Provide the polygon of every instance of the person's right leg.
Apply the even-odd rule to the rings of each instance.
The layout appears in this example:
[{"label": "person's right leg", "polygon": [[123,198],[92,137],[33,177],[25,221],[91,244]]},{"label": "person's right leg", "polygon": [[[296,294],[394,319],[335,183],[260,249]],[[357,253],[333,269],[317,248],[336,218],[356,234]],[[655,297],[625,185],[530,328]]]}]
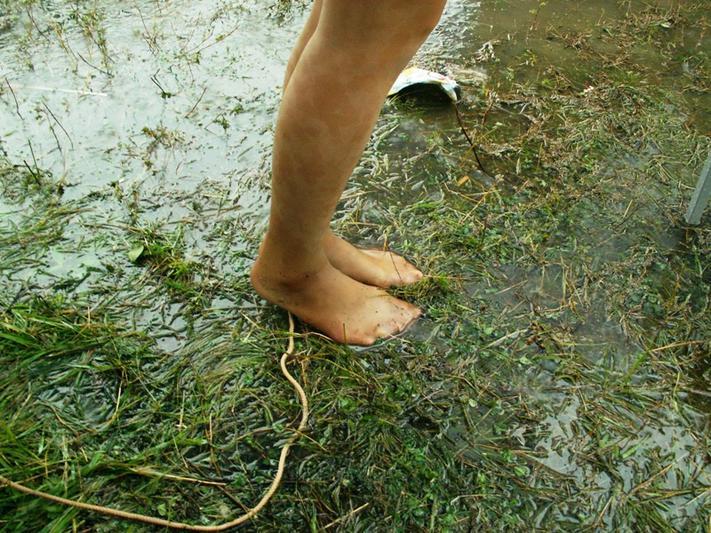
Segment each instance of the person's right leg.
[{"label": "person's right leg", "polygon": [[376,339],[398,333],[420,314],[418,309],[375,288],[361,284],[332,266],[324,249],[324,240],[329,230],[329,222],[346,181],[361,155],[390,86],[438,20],[446,0],[324,0],[318,26],[299,58],[285,92],[275,135],[273,170],[272,205],[269,229],[252,273],[254,288],[266,299],[288,310],[337,341],[368,345]]}]

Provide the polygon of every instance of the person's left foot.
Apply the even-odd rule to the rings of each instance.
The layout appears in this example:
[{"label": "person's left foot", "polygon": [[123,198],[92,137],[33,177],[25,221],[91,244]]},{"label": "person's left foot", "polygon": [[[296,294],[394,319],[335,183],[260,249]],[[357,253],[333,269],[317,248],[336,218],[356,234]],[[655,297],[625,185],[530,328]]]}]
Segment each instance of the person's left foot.
[{"label": "person's left foot", "polygon": [[363,283],[383,288],[408,285],[423,279],[423,273],[402,257],[389,251],[377,250],[366,250],[357,248],[343,239],[330,232],[324,242],[325,252],[331,264],[340,271],[352,278]]}]

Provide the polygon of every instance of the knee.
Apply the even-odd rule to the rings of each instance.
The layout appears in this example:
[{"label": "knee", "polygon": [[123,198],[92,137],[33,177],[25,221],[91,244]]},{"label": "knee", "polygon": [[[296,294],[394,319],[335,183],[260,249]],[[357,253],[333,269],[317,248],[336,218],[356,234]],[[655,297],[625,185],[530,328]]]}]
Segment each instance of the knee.
[{"label": "knee", "polygon": [[417,42],[418,44],[424,41],[434,29],[439,21],[447,0],[383,0],[385,4],[389,3],[393,4],[390,23],[393,24],[394,35],[398,35],[401,39]]},{"label": "knee", "polygon": [[326,19],[335,23],[332,30],[342,36],[346,33],[358,36],[353,41],[361,40],[367,43],[379,43],[385,46],[409,46],[423,42],[438,23],[447,0],[324,0]]},{"label": "knee", "polygon": [[437,25],[439,21],[447,0],[411,0],[406,3],[405,9],[412,12],[408,16],[413,32],[414,37],[424,41]]}]

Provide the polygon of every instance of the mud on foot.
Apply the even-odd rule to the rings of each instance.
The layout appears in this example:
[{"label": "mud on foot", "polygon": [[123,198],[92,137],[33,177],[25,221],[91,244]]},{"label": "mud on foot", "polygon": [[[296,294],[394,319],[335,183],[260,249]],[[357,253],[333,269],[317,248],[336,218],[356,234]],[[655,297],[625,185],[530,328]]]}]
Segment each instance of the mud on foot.
[{"label": "mud on foot", "polygon": [[388,295],[385,291],[356,281],[328,263],[316,272],[286,278],[272,271],[267,259],[261,256],[254,265],[251,275],[252,283],[257,293],[270,302],[291,312],[302,320],[337,342],[369,346],[379,339],[390,337],[401,332],[421,315],[420,309],[408,303]]}]

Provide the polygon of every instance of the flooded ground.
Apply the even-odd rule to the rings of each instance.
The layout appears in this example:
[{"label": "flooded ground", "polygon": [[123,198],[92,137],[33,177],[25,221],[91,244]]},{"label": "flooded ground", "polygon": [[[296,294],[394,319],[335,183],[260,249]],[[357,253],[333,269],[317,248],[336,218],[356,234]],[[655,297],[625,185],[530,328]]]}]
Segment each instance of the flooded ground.
[{"label": "flooded ground", "polygon": [[[456,76],[465,91],[460,110],[487,172],[480,170],[450,105],[402,100],[388,102],[339,208],[334,227],[359,245],[393,247],[431,274],[422,284],[397,292],[425,309],[425,316],[404,338],[357,351],[305,333],[298,341],[313,411],[308,436],[292,456],[284,484],[272,505],[253,522],[253,530],[577,530],[703,531],[709,527],[709,466],[711,235],[708,214],[697,228],[683,224],[686,203],[709,148],[709,24],[703,2],[450,1],[441,23],[414,62]],[[278,445],[287,435],[299,410],[275,360],[285,345],[286,316],[251,293],[247,275],[268,214],[270,146],[284,66],[309,6],[281,1],[0,1],[0,361],[0,474],[57,494],[202,525],[222,521],[256,502],[272,477]],[[0,522],[10,530],[125,529],[131,527],[3,491],[0,495]],[[221,489],[160,479],[158,472],[223,482]]]}]

